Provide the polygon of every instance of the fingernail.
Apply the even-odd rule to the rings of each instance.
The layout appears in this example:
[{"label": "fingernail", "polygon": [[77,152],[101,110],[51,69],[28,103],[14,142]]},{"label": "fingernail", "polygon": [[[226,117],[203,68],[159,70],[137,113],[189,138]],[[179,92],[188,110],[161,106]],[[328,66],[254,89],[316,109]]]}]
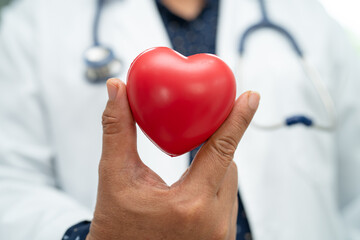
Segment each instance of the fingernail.
[{"label": "fingernail", "polygon": [[252,110],[256,110],[258,107],[260,99],[260,95],[259,93],[254,91],[250,91],[248,94],[248,105]]},{"label": "fingernail", "polygon": [[107,82],[107,87],[109,100],[115,100],[118,90],[118,87],[114,84],[114,80],[113,79],[109,79]]}]

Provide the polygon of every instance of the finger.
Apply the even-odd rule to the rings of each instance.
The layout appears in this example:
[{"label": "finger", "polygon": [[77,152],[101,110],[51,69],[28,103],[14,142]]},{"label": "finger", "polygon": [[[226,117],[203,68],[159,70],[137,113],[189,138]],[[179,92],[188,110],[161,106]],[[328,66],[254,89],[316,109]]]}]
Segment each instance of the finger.
[{"label": "finger", "polygon": [[238,186],[238,176],[237,167],[234,161],[232,161],[225,175],[221,185],[217,194],[219,199],[224,207],[224,211],[228,211],[232,206],[234,202],[237,198]]},{"label": "finger", "polygon": [[238,181],[237,172],[237,168],[236,164],[232,161],[231,165],[229,167],[227,172],[224,177],[222,184],[218,192],[218,200],[221,207],[222,205],[222,213],[228,213],[229,233],[227,239],[234,240],[236,235],[236,224],[237,212],[233,212],[238,209],[237,203]]},{"label": "finger", "polygon": [[103,141],[102,160],[114,163],[113,165],[117,167],[122,167],[128,164],[129,159],[137,159],[126,157],[127,156],[137,154],[136,137],[136,129],[135,122],[132,116],[127,97],[125,84],[120,79],[109,79],[106,84],[107,86],[109,98],[102,117],[103,131]]},{"label": "finger", "polygon": [[190,168],[186,180],[196,184],[202,184],[203,188],[208,188],[211,192],[216,194],[231,163],[236,149],[239,142],[252,119],[252,118],[255,113],[259,103],[260,97],[258,93],[249,91],[243,94],[237,99],[229,116],[221,126],[201,148],[195,158]]}]

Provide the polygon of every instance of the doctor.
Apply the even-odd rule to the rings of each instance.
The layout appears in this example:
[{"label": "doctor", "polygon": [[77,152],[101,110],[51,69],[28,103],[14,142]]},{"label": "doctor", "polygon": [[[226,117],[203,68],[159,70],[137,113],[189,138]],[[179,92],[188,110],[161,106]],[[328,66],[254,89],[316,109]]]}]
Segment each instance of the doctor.
[{"label": "doctor", "polygon": [[[337,115],[336,127],[329,130],[297,124],[291,127],[281,126],[270,131],[255,126],[268,126],[299,113],[310,116],[323,127],[336,122],[324,106],[322,97],[304,73],[298,58],[284,37],[271,29],[263,29],[252,34],[246,42],[246,48],[239,68],[239,41],[247,28],[262,19],[258,0],[224,0],[219,3],[216,37],[216,53],[232,67],[239,81],[239,94],[245,89],[258,90],[262,96],[262,102],[253,121],[240,143],[233,158],[238,167],[238,182],[241,199],[253,239],[299,240],[360,239],[360,101],[358,94],[360,87],[358,62],[343,33],[315,0],[267,0],[268,14],[273,21],[288,29],[301,46],[307,61],[315,66],[333,102]],[[132,217],[121,211],[122,205],[114,197],[120,184],[111,172],[102,175],[104,168],[113,170],[125,162],[107,157],[120,154],[107,155],[106,145],[110,149],[124,149],[135,137],[130,135],[120,148],[107,145],[104,137],[104,150],[101,157],[102,136],[101,115],[108,98],[105,84],[90,84],[84,74],[87,69],[82,58],[85,50],[92,45],[93,23],[96,1],[81,0],[75,1],[17,0],[3,12],[0,30],[0,239],[58,239],[72,237],[93,219],[89,239],[109,239],[105,233],[124,238],[120,234],[142,234],[157,227],[169,227],[175,215],[169,211],[169,219],[157,222]],[[101,42],[112,49],[124,66],[118,77],[124,80],[130,63],[141,51],[154,46],[172,46],[171,40],[155,1],[143,0],[105,1],[102,10],[98,36]],[[137,146],[140,159],[169,185],[177,181],[188,168],[189,154],[171,159],[156,148],[141,132],[137,130]],[[117,103],[126,111],[124,84],[112,79],[107,85],[115,86]],[[243,133],[226,128],[241,114],[235,106],[232,114],[214,137],[230,132],[239,137]],[[229,218],[234,209],[219,210],[221,205],[206,205],[213,215]],[[162,1],[167,8],[181,16],[180,8],[189,1]],[[215,223],[213,228],[206,226],[210,233],[219,227],[219,219],[209,216],[209,223]],[[193,166],[200,163],[207,151],[204,147],[195,158]],[[151,208],[143,208],[143,213],[135,216],[155,215],[160,211],[150,212]],[[121,195],[122,200],[128,199],[126,207],[139,207],[125,195]],[[245,105],[250,93],[244,93],[237,103]],[[190,9],[201,9],[182,17],[199,15],[204,4]],[[222,174],[224,181],[235,178],[230,171]],[[192,229],[201,233],[206,222],[201,222]],[[247,120],[251,119],[254,109],[249,106],[240,109],[248,109]],[[235,236],[232,222],[227,229],[228,236]],[[120,218],[132,221],[118,228]],[[196,167],[184,176],[197,176]],[[129,122],[129,115],[117,115]],[[113,218],[103,218],[110,210]],[[158,240],[171,235],[155,236]],[[100,158],[100,179],[98,183],[98,171]],[[233,188],[227,195],[232,199]],[[226,190],[231,189],[232,184],[227,184]],[[120,178],[128,176],[127,170]],[[159,200],[152,207],[160,206]],[[64,236],[65,231],[73,236]],[[198,177],[198,181],[207,179]]]}]

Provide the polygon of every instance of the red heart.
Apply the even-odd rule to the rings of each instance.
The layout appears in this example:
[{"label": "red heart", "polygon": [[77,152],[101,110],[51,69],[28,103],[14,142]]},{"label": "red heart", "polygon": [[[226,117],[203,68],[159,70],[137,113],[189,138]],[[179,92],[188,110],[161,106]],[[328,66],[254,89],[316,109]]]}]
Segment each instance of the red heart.
[{"label": "red heart", "polygon": [[209,54],[198,54],[186,57],[166,47],[158,47],[144,51],[133,61],[128,72],[127,81],[127,91],[129,103],[135,120],[149,139],[163,151],[172,156],[180,155],[194,149],[208,139],[220,126],[230,113],[233,106],[236,94],[236,84],[234,76],[230,68],[217,56]]}]

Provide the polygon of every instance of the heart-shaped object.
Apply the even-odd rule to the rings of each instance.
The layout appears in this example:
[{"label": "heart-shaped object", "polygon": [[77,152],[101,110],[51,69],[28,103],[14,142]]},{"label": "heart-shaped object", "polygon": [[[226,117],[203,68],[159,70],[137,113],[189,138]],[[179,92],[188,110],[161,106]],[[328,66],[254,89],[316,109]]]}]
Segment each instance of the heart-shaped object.
[{"label": "heart-shaped object", "polygon": [[176,156],[190,151],[203,143],[217,130],[232,110],[236,95],[236,85],[235,78],[230,68],[217,56],[209,54],[198,54],[186,57],[166,47],[158,47],[144,51],[133,61],[128,72],[127,81],[127,91],[129,103],[135,120],[150,140],[163,151],[171,156]]}]

